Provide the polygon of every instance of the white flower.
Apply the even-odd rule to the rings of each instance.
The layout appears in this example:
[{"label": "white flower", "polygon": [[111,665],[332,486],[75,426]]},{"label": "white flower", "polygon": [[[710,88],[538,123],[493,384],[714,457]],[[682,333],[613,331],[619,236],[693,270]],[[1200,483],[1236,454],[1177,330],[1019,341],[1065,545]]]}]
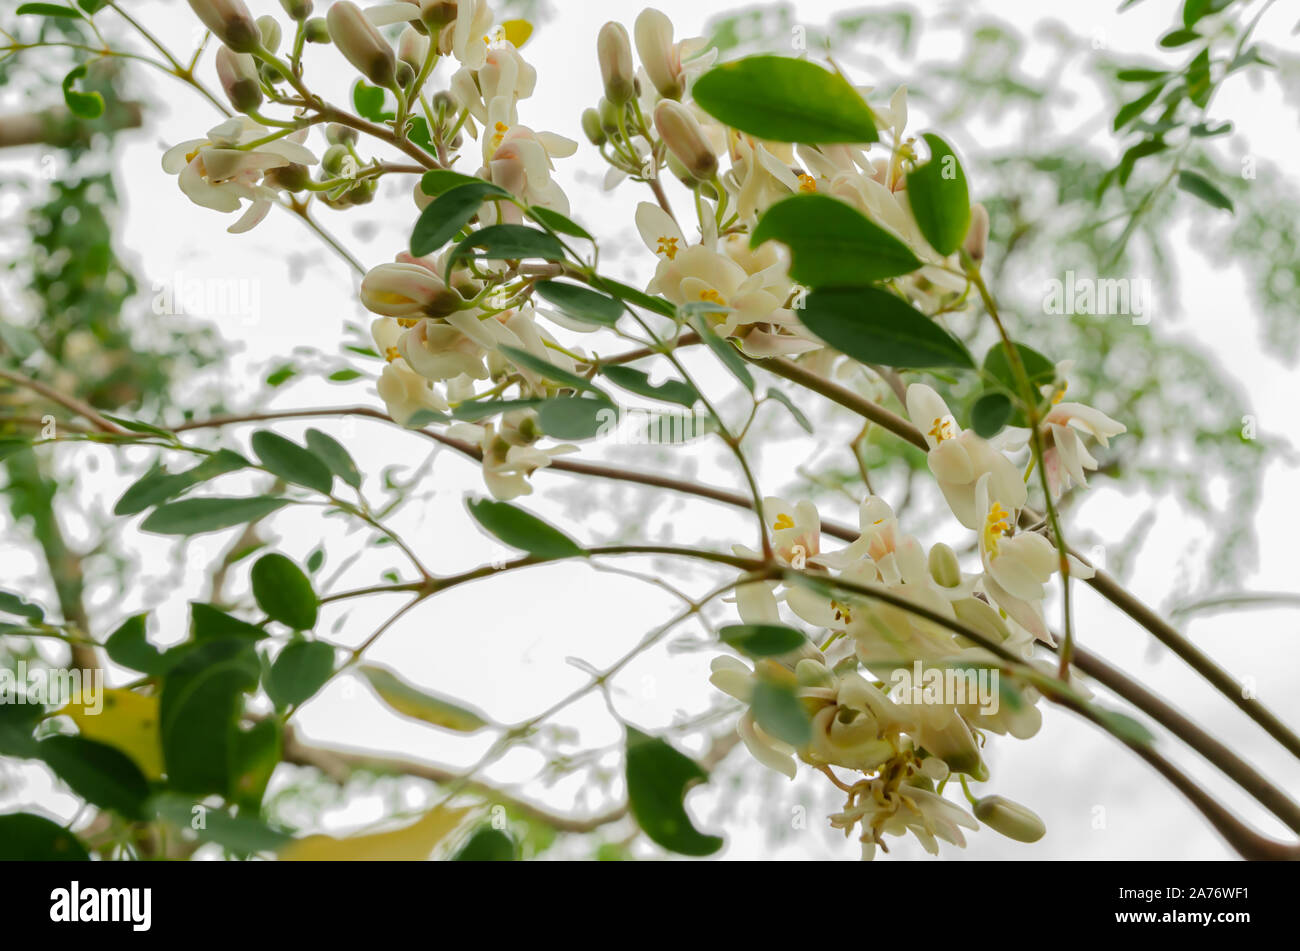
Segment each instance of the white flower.
[{"label": "white flower", "polygon": [[385,403],[389,414],[399,425],[419,427],[418,415],[424,411],[445,412],[448,406],[426,380],[401,361],[392,361],[385,366],[378,382],[378,393]]},{"label": "white flower", "polygon": [[1066,376],[1072,365],[1072,361],[1064,361],[1055,367],[1060,385],[1048,385],[1043,388],[1044,395],[1049,397],[1054,405],[1043,420],[1042,428],[1045,438],[1044,462],[1051,490],[1056,497],[1073,482],[1086,487],[1085,470],[1096,470],[1098,464],[1087,449],[1083,435],[1090,436],[1104,447],[1109,445],[1109,439],[1127,431],[1125,426],[1092,407],[1076,402],[1061,402],[1067,388]]},{"label": "white flower", "polygon": [[536,469],[550,466],[553,457],[578,450],[576,446],[565,444],[543,449],[532,444],[542,435],[536,424],[536,413],[526,409],[503,414],[500,422],[483,425],[460,423],[448,427],[448,434],[477,444],[482,452],[482,466],[485,484],[494,497],[501,500],[508,500],[533,492],[528,478]]},{"label": "white flower", "polygon": [[209,131],[207,138],[190,140],[175,146],[163,154],[162,166],[170,174],[178,174],[181,190],[198,205],[227,213],[240,210],[243,200],[251,203],[239,220],[227,229],[232,233],[248,231],[263,219],[277,199],[277,191],[260,183],[266,170],[294,164],[311,165],[317,162],[316,156],[300,144],[307,134],[305,129],[252,148],[245,147],[271,133],[247,117],[236,117],[226,121]]},{"label": "white flower", "polygon": [[982,524],[976,509],[975,488],[980,476],[990,475],[990,494],[1015,513],[1027,502],[1027,494],[1023,479],[1009,459],[973,431],[961,431],[943,399],[930,387],[924,384],[912,384],[907,391],[907,408],[910,419],[923,434],[930,449],[927,460],[954,515],[966,528],[977,529]]},{"label": "white flower", "polygon": [[[484,131],[485,168],[481,176],[506,190],[527,204],[546,208],[567,215],[570,209],[567,197],[551,176],[553,157],[568,157],[576,152],[577,143],[552,133],[537,133],[522,125],[509,126],[499,120],[494,123],[495,132]],[[485,204],[482,218],[485,224],[504,222],[516,224],[522,222],[522,211],[513,204],[502,202]]]}]

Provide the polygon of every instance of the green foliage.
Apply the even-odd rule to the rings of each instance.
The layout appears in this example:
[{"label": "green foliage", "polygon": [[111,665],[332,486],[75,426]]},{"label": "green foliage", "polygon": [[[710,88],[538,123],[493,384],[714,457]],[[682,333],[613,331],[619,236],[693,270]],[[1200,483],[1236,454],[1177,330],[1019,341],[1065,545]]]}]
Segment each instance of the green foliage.
[{"label": "green foliage", "polygon": [[821,195],[797,195],[778,202],[764,213],[751,238],[751,245],[756,247],[769,240],[779,241],[790,248],[792,258],[790,274],[793,279],[810,287],[844,287],[868,285],[877,281],[910,273],[920,268],[922,263],[903,242],[844,202]]},{"label": "green foliage", "polygon": [[717,851],[724,845],[721,837],[703,834],[695,829],[684,807],[684,797],[690,786],[707,780],[707,773],[697,764],[662,740],[645,734],[629,726],[627,730],[625,775],[630,809],[638,824],[650,839],[669,851],[690,856],[705,856]]}]

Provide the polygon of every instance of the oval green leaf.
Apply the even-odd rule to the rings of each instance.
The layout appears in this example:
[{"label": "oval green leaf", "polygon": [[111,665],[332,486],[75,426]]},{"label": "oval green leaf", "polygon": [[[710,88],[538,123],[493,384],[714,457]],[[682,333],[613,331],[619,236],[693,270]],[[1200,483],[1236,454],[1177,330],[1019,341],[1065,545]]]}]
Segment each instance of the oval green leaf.
[{"label": "oval green leaf", "polygon": [[259,606],[269,617],[295,630],[308,630],[315,625],[318,615],[318,599],[308,578],[290,558],[278,553],[263,555],[255,564],[251,572],[251,579],[254,596]]},{"label": "oval green leaf", "polygon": [[906,189],[910,206],[919,228],[929,244],[940,254],[946,256],[957,250],[964,240],[970,225],[970,200],[966,178],[960,163],[950,147],[938,136],[928,133],[923,136],[930,148],[930,161],[914,170],[907,176]]},{"label": "oval green leaf", "polygon": [[799,316],[804,325],[828,344],[860,362],[907,368],[974,367],[973,360],[962,344],[937,324],[894,294],[874,287],[817,290],[809,295]]}]

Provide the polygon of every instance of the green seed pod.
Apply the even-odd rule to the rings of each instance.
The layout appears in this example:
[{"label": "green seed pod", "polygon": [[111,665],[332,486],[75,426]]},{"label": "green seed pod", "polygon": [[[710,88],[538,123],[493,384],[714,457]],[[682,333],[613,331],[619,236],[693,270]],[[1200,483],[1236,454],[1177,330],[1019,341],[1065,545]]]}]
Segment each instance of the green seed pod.
[{"label": "green seed pod", "polygon": [[1001,834],[1014,840],[1027,843],[1036,842],[1044,836],[1046,831],[1045,825],[1040,817],[1023,805],[998,795],[994,795],[978,800],[974,808],[976,818]]}]

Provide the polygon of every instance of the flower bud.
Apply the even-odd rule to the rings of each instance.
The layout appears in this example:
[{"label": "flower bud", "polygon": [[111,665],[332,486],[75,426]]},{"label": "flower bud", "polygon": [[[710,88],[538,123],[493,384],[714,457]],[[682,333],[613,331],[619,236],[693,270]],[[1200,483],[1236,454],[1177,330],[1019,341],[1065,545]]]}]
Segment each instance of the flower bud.
[{"label": "flower bud", "polygon": [[273,53],[278,51],[282,37],[282,30],[277,20],[269,15],[260,16],[256,21],[264,48]]},{"label": "flower bud", "polygon": [[951,547],[943,543],[938,543],[931,548],[929,555],[929,569],[932,577],[941,587],[952,588],[960,586],[962,578],[959,564],[956,556]]},{"label": "flower bud", "polygon": [[321,160],[322,170],[328,174],[336,176],[340,174],[343,168],[345,160],[351,156],[345,145],[331,145],[324,153]]},{"label": "flower bud", "polygon": [[1040,817],[1026,807],[1002,796],[995,795],[979,799],[973,809],[976,818],[1004,836],[1020,842],[1030,843],[1038,841],[1046,832],[1045,825]]},{"label": "flower bud", "polygon": [[672,100],[664,100],[657,105],[654,112],[654,124],[661,138],[671,153],[677,157],[691,176],[699,181],[708,181],[715,177],[718,167],[717,158],[708,144],[696,119],[686,107]]},{"label": "flower bud", "polygon": [[583,132],[592,144],[599,147],[607,142],[607,136],[602,126],[599,113],[594,108],[588,108],[582,113],[581,122]]},{"label": "flower bud", "polygon": [[289,17],[295,21],[300,22],[305,20],[310,16],[313,9],[313,0],[280,0],[281,5]]},{"label": "flower bud", "polygon": [[602,129],[609,135],[617,133],[619,129],[618,117],[620,110],[613,105],[608,99],[602,97],[598,103],[597,110]]},{"label": "flower bud", "polygon": [[331,40],[326,19],[322,17],[314,17],[306,21],[304,35],[306,42],[318,44],[329,44]]},{"label": "flower bud", "polygon": [[418,72],[407,63],[399,61],[396,65],[396,82],[404,89],[409,88],[413,83]]},{"label": "flower bud", "polygon": [[267,170],[265,174],[264,183],[273,188],[282,188],[290,192],[299,192],[306,188],[311,181],[310,172],[307,166],[296,163]]},{"label": "flower bud", "polygon": [[257,63],[249,53],[237,53],[223,45],[217,51],[215,58],[216,71],[222,88],[235,110],[242,113],[256,110],[262,103],[263,97],[258,78]]},{"label": "flower bud", "polygon": [[395,59],[393,49],[352,0],[338,0],[327,12],[327,22],[330,36],[337,48],[352,65],[373,84],[391,89],[396,84]]},{"label": "flower bud", "polygon": [[400,35],[397,54],[400,61],[409,65],[418,73],[423,67],[424,63],[428,56],[431,44],[429,37],[420,33],[413,27],[407,26]]},{"label": "flower bud", "polygon": [[919,744],[930,754],[943,760],[952,772],[966,773],[980,782],[988,778],[987,768],[982,762],[977,742],[963,718],[953,711],[945,724],[938,728],[924,722],[915,736]]},{"label": "flower bud", "polygon": [[612,21],[606,23],[599,32],[597,40],[597,51],[606,97],[614,106],[621,106],[631,99],[635,92],[635,73],[629,39],[626,29],[620,24]]},{"label": "flower bud", "polygon": [[970,224],[964,242],[964,250],[976,264],[982,262],[986,252],[990,226],[989,218],[987,210],[980,202],[971,206],[971,215]]},{"label": "flower bud", "polygon": [[262,39],[256,23],[242,0],[188,0],[190,7],[209,30],[228,47],[236,52],[247,53],[257,48]]},{"label": "flower bud", "polygon": [[663,98],[673,100],[680,100],[683,90],[678,52],[673,44],[673,27],[668,17],[658,10],[647,8],[641,12],[634,24],[634,32],[637,51],[647,75]]},{"label": "flower bud", "polygon": [[337,123],[332,123],[326,126],[326,138],[329,143],[336,145],[346,145],[351,143],[355,143],[358,139],[358,132],[353,128]]},{"label": "flower bud", "polygon": [[420,264],[406,263],[380,264],[371,269],[362,280],[360,292],[362,305],[372,312],[389,317],[406,318],[429,316],[437,317],[445,316],[459,309],[463,303],[459,294],[448,288],[431,269]]},{"label": "flower bud", "polygon": [[458,11],[458,3],[454,0],[421,0],[420,4],[421,14],[421,20],[430,31],[436,33],[446,26],[455,21]]}]

